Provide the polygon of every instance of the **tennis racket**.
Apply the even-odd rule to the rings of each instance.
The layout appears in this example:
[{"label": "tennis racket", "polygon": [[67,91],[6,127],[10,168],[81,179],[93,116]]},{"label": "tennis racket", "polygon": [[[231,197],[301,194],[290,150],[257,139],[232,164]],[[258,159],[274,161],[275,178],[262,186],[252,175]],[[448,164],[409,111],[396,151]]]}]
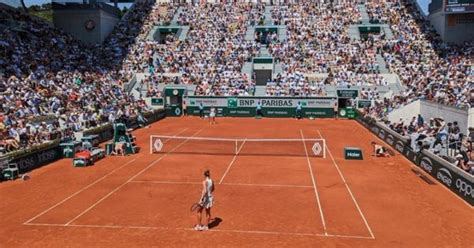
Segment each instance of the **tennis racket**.
[{"label": "tennis racket", "polygon": [[193,212],[202,208],[203,206],[202,200],[199,200],[201,201],[195,203],[191,205],[190,211]]},{"label": "tennis racket", "polygon": [[190,209],[191,212],[193,212],[199,209],[201,206],[199,203],[196,203],[192,204],[192,205]]}]

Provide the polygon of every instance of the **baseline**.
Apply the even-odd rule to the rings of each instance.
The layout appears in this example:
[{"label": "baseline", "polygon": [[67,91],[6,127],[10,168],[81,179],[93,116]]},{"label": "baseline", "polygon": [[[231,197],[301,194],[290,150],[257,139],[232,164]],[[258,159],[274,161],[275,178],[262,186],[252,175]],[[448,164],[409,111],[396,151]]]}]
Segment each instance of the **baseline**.
[{"label": "baseline", "polygon": [[[188,231],[197,232],[191,228],[173,228],[154,226],[141,226],[119,225],[102,225],[80,224],[72,224],[68,225],[64,224],[33,223],[28,223],[23,225],[33,226],[54,227],[80,228],[115,229],[131,229],[154,230],[167,230]],[[356,239],[372,239],[371,237],[361,236],[342,235],[332,234],[308,233],[286,232],[269,231],[249,230],[225,229],[210,229],[209,232],[232,233],[256,234],[269,235],[276,235],[299,236],[326,237]]]}]

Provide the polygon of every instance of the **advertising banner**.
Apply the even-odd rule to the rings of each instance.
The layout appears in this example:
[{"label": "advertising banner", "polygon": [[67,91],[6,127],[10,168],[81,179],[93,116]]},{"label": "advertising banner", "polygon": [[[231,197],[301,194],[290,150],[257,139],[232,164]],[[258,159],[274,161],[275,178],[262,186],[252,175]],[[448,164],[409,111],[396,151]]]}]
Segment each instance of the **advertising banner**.
[{"label": "advertising banner", "polygon": [[22,174],[34,169],[38,168],[44,165],[52,162],[58,159],[62,158],[62,154],[60,150],[57,144],[43,150],[36,151],[14,159],[10,163],[16,163],[19,169],[19,173]]},{"label": "advertising banner", "polygon": [[416,152],[410,147],[408,139],[391,130],[383,124],[375,121],[373,118],[360,116],[356,120],[392,147],[397,151],[434,178],[440,183],[448,188],[472,206],[474,206],[474,178],[461,170],[461,169],[434,154],[429,151],[425,150],[421,152]]},{"label": "advertising banner", "polygon": [[337,98],[298,98],[252,97],[188,97],[188,114],[193,115],[199,115],[199,106],[203,106],[205,114],[208,114],[211,107],[215,107],[217,112],[217,116],[233,116],[250,117],[256,115],[256,110],[258,103],[261,106],[263,115],[269,117],[294,117],[296,114],[296,109],[299,102],[302,108],[302,113],[304,117],[333,117],[334,113],[332,107]]}]

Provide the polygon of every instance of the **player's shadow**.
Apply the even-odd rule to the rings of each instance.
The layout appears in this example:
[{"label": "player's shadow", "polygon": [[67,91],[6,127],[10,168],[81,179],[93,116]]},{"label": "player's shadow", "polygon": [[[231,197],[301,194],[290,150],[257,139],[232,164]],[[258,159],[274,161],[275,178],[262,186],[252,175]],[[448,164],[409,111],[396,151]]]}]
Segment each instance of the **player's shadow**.
[{"label": "player's shadow", "polygon": [[212,222],[210,222],[208,226],[210,230],[211,229],[217,227],[223,220],[221,218],[217,217],[213,219]]}]

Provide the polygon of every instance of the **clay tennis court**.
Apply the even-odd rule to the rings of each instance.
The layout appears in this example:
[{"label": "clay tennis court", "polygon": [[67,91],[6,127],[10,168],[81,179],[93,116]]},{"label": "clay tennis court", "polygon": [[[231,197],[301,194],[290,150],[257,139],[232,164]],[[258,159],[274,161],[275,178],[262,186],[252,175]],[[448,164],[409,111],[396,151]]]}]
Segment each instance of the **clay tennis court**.
[{"label": "clay tennis court", "polygon": [[[0,234],[2,247],[144,247],[149,246],[202,247],[206,246],[251,247],[312,247],[316,246],[341,247],[473,247],[474,239],[472,232],[474,224],[473,209],[438,183],[429,184],[411,172],[413,165],[400,155],[389,158],[377,158],[370,156],[370,142],[377,138],[356,122],[348,120],[302,120],[286,119],[218,118],[218,125],[210,125],[207,121],[192,117],[180,118],[169,118],[134,132],[141,150],[140,154],[124,157],[107,157],[91,167],[74,168],[70,159],[64,159],[31,172],[31,179],[27,181],[18,180],[0,184]],[[184,152],[202,149],[191,140],[163,140],[166,153],[149,154],[150,135],[193,137],[266,139],[301,139],[301,142],[248,144],[240,143],[241,155],[222,152],[227,144],[215,142],[208,147],[215,147],[215,153]],[[209,168],[216,184],[213,228],[203,233],[192,230],[197,218],[188,208],[200,197],[202,172]],[[326,140],[326,158],[313,157],[305,139],[322,139]],[[343,149],[348,145],[363,148],[364,161],[348,161],[343,158]],[[285,144],[289,152],[285,155]]]}]

